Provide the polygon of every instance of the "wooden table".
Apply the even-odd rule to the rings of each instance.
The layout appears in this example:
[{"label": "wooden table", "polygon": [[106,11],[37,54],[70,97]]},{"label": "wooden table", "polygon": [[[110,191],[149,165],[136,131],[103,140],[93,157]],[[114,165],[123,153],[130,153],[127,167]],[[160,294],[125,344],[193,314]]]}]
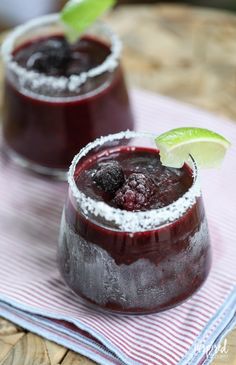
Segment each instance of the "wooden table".
[{"label": "wooden table", "polygon": [[[152,90],[201,107],[216,113],[236,119],[236,16],[226,12],[183,6],[152,5],[146,6],[122,6],[106,19],[120,35],[124,42],[124,64],[130,85]],[[25,331],[0,318],[0,365],[90,365],[94,363],[68,350]],[[218,354],[213,363],[215,365],[236,365],[236,330],[227,336],[227,354]]]}]

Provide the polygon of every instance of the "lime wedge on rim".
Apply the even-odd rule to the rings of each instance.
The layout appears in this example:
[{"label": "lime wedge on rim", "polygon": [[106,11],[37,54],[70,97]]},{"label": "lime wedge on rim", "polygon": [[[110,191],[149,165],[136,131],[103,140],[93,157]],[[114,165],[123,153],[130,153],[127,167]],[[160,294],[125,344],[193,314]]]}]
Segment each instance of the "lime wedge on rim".
[{"label": "lime wedge on rim", "polygon": [[226,151],[230,146],[230,142],[221,135],[207,129],[190,127],[184,127],[171,130],[162,134],[155,139],[156,144],[160,151],[161,162],[165,166],[179,168],[187,161],[190,154],[195,160],[199,167],[206,168],[218,167],[224,158]]},{"label": "lime wedge on rim", "polygon": [[83,32],[93,24],[97,18],[101,16],[104,12],[110,8],[115,4],[116,0],[69,0],[66,4],[62,10],[60,14],[60,18],[65,27],[66,36],[70,42],[75,42]]}]

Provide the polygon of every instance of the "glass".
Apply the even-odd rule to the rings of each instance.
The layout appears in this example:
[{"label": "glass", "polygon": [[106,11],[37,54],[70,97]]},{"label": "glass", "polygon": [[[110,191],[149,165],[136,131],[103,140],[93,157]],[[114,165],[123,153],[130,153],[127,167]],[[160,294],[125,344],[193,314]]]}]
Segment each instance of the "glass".
[{"label": "glass", "polygon": [[3,127],[3,134],[7,151],[16,162],[37,172],[58,177],[65,178],[70,163],[76,153],[89,142],[100,136],[121,131],[127,129],[133,129],[133,119],[126,86],[120,62],[121,46],[120,40],[108,27],[101,23],[97,23],[88,30],[85,37],[92,39],[110,51],[103,62],[97,66],[77,75],[73,74],[69,77],[61,76],[49,76],[21,67],[13,58],[14,53],[35,41],[63,35],[63,28],[59,21],[58,14],[38,18],[15,29],[7,38],[2,46],[2,52],[5,68],[5,93]]},{"label": "glass", "polygon": [[188,164],[193,173],[193,182],[189,190],[181,197],[173,203],[163,208],[144,211],[130,212],[115,208],[101,201],[94,200],[77,187],[75,180],[78,169],[96,153],[109,149],[111,142],[116,142],[116,148],[130,144],[134,146],[155,148],[153,135],[127,131],[101,138],[83,148],[73,161],[68,174],[69,191],[62,217],[58,256],[61,274],[70,288],[78,295],[101,308],[120,313],[140,314],[158,312],[175,306],[190,297],[204,282],[209,272],[211,260],[211,253],[207,223],[201,193],[197,168],[194,161],[191,157]]}]

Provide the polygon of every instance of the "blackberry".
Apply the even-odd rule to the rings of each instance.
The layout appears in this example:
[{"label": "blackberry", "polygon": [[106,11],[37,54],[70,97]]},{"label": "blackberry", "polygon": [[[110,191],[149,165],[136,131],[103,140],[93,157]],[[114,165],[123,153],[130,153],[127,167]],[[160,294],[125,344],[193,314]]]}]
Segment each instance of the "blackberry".
[{"label": "blackberry", "polygon": [[123,186],[117,192],[113,201],[117,207],[130,211],[134,211],[145,210],[150,208],[157,190],[157,188],[150,176],[139,173],[132,173],[128,178]]},{"label": "blackberry", "polygon": [[112,162],[101,163],[98,168],[93,177],[93,180],[97,185],[100,188],[104,191],[108,193],[113,194],[123,185],[125,179],[124,178],[124,174],[122,168],[119,163],[115,161],[110,161]]},{"label": "blackberry", "polygon": [[61,73],[66,67],[71,57],[71,51],[69,45],[66,40],[62,39],[52,39],[45,41],[39,48],[38,46],[37,52],[33,53],[27,62],[27,68],[49,75],[57,75]]}]

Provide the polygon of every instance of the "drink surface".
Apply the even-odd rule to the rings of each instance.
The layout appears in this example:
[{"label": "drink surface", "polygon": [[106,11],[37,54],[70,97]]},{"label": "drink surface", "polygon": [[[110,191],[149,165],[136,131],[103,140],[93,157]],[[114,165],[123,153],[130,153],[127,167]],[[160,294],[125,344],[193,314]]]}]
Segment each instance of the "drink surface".
[{"label": "drink surface", "polygon": [[[133,119],[130,107],[128,95],[121,67],[118,65],[114,71],[107,71],[96,77],[90,78],[81,86],[78,92],[67,90],[50,91],[42,89],[38,94],[29,88],[22,89],[16,82],[10,71],[7,75],[5,85],[4,119],[3,132],[8,147],[22,157],[29,161],[42,166],[66,170],[75,154],[85,145],[99,136],[128,129],[133,129]],[[109,45],[92,36],[85,36],[73,46],[69,46],[63,37],[58,35],[53,37],[41,38],[25,43],[14,51],[14,60],[27,69],[39,72],[38,79],[43,74],[56,77],[76,75],[87,71],[101,64],[111,53]]]},{"label": "drink surface", "polygon": [[[145,210],[161,208],[170,204],[182,196],[191,186],[193,182],[192,171],[187,165],[180,169],[169,168],[162,165],[160,159],[158,151],[153,149],[144,148],[122,147],[124,148],[114,149],[109,151],[100,152],[98,156],[96,155],[77,169],[76,174],[77,175],[76,182],[79,189],[89,196],[97,200],[101,200],[114,207],[129,210]],[[121,206],[117,200],[116,195],[124,190],[120,189],[110,193],[103,190],[96,182],[96,173],[108,164],[114,163],[118,163],[124,174],[124,181],[120,182],[126,184],[134,177],[131,182],[131,186],[128,186],[129,191],[142,194],[142,184],[145,190],[150,186],[150,196],[147,202],[140,202],[139,209],[126,209],[126,206]],[[135,179],[139,181],[141,176],[140,186],[137,186]],[[145,195],[144,190],[142,195]]]},{"label": "drink surface", "polygon": [[[211,255],[206,217],[201,196],[196,198],[196,202],[183,214],[176,220],[148,231],[128,232],[123,231],[105,219],[84,214],[79,203],[74,200],[73,195],[69,194],[62,219],[62,228],[59,243],[59,263],[61,272],[66,282],[74,292],[92,303],[96,304],[105,309],[122,313],[149,313],[156,312],[170,308],[182,302],[192,295],[204,282],[210,269]],[[187,191],[193,183],[192,172],[190,168],[186,166],[179,170],[166,168],[161,166],[157,150],[124,146],[103,151],[88,157],[75,169],[75,180],[80,190],[95,200],[104,201],[113,207],[117,207],[116,195],[120,193],[133,173],[149,176],[157,189],[155,195],[148,195],[149,200],[142,200],[143,205],[133,206],[133,214],[137,214],[137,210],[144,210],[148,213],[150,209],[158,209],[175,201]],[[125,176],[120,186],[116,192],[105,192],[97,186],[96,173],[100,168],[100,164],[106,164],[112,159],[119,163],[122,167]],[[148,191],[150,186],[144,186]],[[123,205],[122,210],[128,210]],[[138,188],[135,184],[131,188]]]},{"label": "drink surface", "polygon": [[48,76],[64,76],[68,77],[72,75],[78,75],[82,72],[87,72],[88,70],[97,66],[104,62],[107,57],[111,52],[109,46],[91,36],[85,36],[75,43],[76,44],[70,45],[63,36],[56,35],[49,37],[37,39],[24,44],[14,51],[14,60],[21,66],[29,70],[33,70],[47,75]]}]

